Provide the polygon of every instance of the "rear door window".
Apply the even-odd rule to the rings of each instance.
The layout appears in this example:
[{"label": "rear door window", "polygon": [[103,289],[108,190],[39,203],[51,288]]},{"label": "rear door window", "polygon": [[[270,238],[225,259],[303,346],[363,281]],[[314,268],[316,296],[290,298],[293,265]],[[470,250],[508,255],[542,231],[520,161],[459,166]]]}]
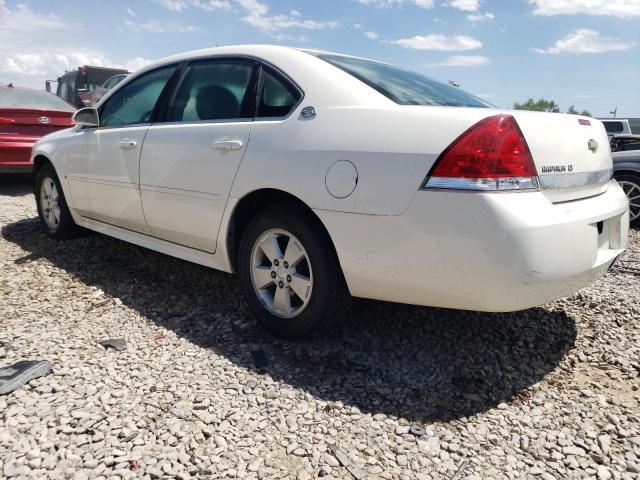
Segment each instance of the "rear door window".
[{"label": "rear door window", "polygon": [[244,60],[220,59],[196,62],[188,66],[169,106],[165,121],[170,122],[189,122],[234,120],[251,118],[253,114],[255,94],[255,89],[251,88],[256,66],[255,62]]},{"label": "rear door window", "polygon": [[263,66],[261,77],[261,85],[258,100],[258,105],[256,117],[264,118],[273,117],[283,117],[288,115],[296,105],[300,99],[302,95],[300,91],[288,81],[281,76],[267,68]]}]

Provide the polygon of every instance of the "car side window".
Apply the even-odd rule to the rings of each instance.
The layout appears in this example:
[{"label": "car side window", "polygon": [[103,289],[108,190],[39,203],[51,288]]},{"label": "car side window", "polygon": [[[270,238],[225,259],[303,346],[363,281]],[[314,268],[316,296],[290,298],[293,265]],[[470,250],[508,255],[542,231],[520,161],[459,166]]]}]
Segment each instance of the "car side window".
[{"label": "car side window", "polygon": [[58,90],[58,96],[66,101],[68,101],[68,87],[65,81],[61,82],[60,83],[60,87]]},{"label": "car side window", "polygon": [[263,67],[262,74],[261,90],[259,93],[259,99],[256,117],[283,117],[289,114],[300,98],[302,94],[288,82],[271,72],[267,69]]},{"label": "car side window", "polygon": [[118,91],[106,101],[100,112],[101,126],[108,127],[114,127],[145,123],[149,122],[156,104],[164,88],[175,70],[174,66],[159,69],[143,75],[128,84]]},{"label": "car side window", "polygon": [[166,122],[190,122],[214,120],[233,120],[243,118],[251,118],[252,114],[253,93],[254,89],[250,88],[255,63],[246,61],[222,59],[198,62],[188,66],[172,100],[169,106],[166,118]]}]

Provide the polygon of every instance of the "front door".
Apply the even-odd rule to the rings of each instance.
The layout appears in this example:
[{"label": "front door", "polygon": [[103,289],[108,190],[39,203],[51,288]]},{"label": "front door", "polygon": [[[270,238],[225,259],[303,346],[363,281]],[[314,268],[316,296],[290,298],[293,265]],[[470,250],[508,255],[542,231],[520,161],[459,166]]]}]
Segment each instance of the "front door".
[{"label": "front door", "polygon": [[143,213],[139,187],[139,168],[140,156],[155,106],[175,67],[166,67],[143,75],[124,86],[105,102],[100,112],[100,127],[81,130],[69,150],[67,174],[74,207],[82,216],[138,232],[150,234]]},{"label": "front door", "polygon": [[255,62],[247,60],[218,59],[193,62],[187,66],[167,110],[164,122],[156,123],[150,127],[145,140],[140,163],[140,183],[142,203],[148,226],[156,237],[175,243],[211,253],[215,252],[218,231],[233,181],[249,141],[255,97]]}]

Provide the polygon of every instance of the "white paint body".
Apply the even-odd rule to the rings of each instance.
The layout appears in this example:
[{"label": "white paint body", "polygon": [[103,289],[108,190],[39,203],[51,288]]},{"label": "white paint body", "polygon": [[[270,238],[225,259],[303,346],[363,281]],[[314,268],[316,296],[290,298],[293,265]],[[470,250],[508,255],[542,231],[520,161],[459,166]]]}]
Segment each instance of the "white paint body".
[{"label": "white paint body", "polygon": [[[106,129],[69,129],[43,138],[34,148],[33,157],[44,156],[52,162],[60,178],[72,214],[77,224],[170,255],[229,272],[233,270],[228,249],[229,225],[239,200],[259,189],[281,190],[298,198],[314,211],[332,237],[350,292],[354,296],[423,305],[489,311],[511,311],[535,306],[571,293],[604,274],[625,247],[628,230],[628,202],[616,182],[600,179],[613,167],[604,125],[593,118],[590,126],[579,125],[577,116],[476,108],[399,105],[348,74],[307,53],[285,47],[249,46],[209,49],[171,57],[144,68],[118,85],[101,102],[145,71],[182,60],[230,55],[255,57],[279,68],[300,86],[305,96],[294,112],[284,119],[188,124],[162,124]],[[463,132],[483,118],[501,113],[513,115],[525,136],[539,173],[544,165],[571,165],[571,173],[540,175],[540,191],[488,193],[421,189],[425,176],[443,150]],[[242,146],[226,152],[210,148],[213,142],[238,139]],[[314,119],[302,118],[300,110],[312,105],[318,113]],[[593,138],[601,147],[594,153],[586,147]],[[121,141],[135,141],[133,149],[118,148]],[[595,175],[600,181],[582,181]]]}]

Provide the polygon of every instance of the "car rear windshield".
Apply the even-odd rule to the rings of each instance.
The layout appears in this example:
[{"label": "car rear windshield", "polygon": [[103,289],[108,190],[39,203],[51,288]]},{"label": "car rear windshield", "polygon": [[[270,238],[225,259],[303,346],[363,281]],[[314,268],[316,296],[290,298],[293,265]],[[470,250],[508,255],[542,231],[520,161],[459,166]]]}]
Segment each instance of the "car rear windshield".
[{"label": "car rear windshield", "polygon": [[605,121],[604,124],[605,128],[608,133],[620,133],[624,131],[623,123],[621,122],[609,122]]},{"label": "car rear windshield", "polygon": [[387,64],[369,60],[339,55],[313,52],[307,52],[348,73],[368,85],[395,102],[404,105],[430,105],[476,107],[486,108],[492,106],[486,102],[456,87],[442,83],[424,75]]},{"label": "car rear windshield", "polygon": [[52,110],[74,111],[75,109],[63,100],[53,94],[43,91],[25,89],[9,87],[2,87],[0,90],[0,108],[28,108]]}]

